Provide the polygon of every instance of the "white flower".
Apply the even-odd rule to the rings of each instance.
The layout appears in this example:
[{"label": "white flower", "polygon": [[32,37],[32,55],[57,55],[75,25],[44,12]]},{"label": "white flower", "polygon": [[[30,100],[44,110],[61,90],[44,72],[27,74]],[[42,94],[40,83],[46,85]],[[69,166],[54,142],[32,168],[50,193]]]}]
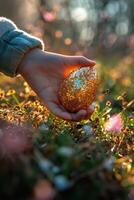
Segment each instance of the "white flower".
[{"label": "white flower", "polygon": [[115,158],[113,157],[111,157],[107,159],[104,161],[103,167],[109,171],[111,171],[113,167],[113,165],[115,162]]},{"label": "white flower", "polygon": [[49,129],[49,128],[46,124],[42,124],[41,126],[40,124],[39,130],[42,131],[48,131]]},{"label": "white flower", "polygon": [[62,147],[58,149],[58,153],[61,155],[65,156],[66,157],[70,157],[74,154],[74,150],[72,148],[68,147]]},{"label": "white flower", "polygon": [[40,161],[39,164],[40,167],[42,171],[46,172],[50,170],[53,166],[53,163],[46,159],[44,159]]},{"label": "white flower", "polygon": [[86,126],[85,124],[82,128],[84,132],[87,136],[89,136],[93,134],[93,130],[91,126],[88,124]]},{"label": "white flower", "polygon": [[71,185],[71,183],[66,177],[62,175],[59,175],[54,178],[54,183],[57,189],[60,190],[64,190],[68,189]]}]

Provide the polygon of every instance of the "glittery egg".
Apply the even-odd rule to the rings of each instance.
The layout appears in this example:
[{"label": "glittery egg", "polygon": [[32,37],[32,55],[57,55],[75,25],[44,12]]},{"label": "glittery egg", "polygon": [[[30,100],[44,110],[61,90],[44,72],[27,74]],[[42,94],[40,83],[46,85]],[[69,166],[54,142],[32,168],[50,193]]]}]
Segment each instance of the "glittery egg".
[{"label": "glittery egg", "polygon": [[98,78],[96,70],[94,67],[83,67],[70,73],[70,75],[66,78],[63,81],[60,86],[59,93],[59,98],[62,104],[68,111],[72,112],[76,112],[80,110],[81,109],[87,109],[89,106],[95,99],[97,89],[98,85]]}]

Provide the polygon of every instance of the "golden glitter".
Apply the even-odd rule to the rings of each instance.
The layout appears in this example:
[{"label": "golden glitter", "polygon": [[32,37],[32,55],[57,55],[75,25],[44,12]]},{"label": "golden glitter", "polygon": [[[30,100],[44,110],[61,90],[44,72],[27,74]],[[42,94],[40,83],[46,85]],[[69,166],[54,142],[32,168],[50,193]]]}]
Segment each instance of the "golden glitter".
[{"label": "golden glitter", "polygon": [[71,112],[75,112],[80,110],[81,109],[87,109],[91,103],[95,100],[96,93],[98,85],[98,79],[96,71],[96,69],[92,67],[83,67],[79,69],[78,69],[75,71],[71,72],[69,76],[62,82],[59,91],[59,98],[62,104],[65,108]]}]

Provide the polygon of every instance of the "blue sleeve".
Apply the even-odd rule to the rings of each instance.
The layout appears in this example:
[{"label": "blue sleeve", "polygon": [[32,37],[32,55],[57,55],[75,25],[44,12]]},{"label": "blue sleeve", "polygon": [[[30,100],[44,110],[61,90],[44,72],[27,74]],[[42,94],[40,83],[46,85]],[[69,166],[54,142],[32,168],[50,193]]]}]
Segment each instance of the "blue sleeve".
[{"label": "blue sleeve", "polygon": [[[25,55],[30,51],[35,48],[39,48],[44,50],[44,46],[43,42],[39,39],[25,32],[20,30],[15,26],[8,30],[0,36],[0,72],[1,72],[9,76],[13,77],[17,75],[17,69]],[[1,30],[1,26],[0,24],[0,28]]]}]

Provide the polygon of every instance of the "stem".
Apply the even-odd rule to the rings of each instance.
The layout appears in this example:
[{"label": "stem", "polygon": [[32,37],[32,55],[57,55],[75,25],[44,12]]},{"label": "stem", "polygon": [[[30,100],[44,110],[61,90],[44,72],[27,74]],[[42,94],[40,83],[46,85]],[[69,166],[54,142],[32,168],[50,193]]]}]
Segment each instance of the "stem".
[{"label": "stem", "polygon": [[20,104],[19,100],[15,94],[12,95],[12,96],[15,101],[18,105]]}]

